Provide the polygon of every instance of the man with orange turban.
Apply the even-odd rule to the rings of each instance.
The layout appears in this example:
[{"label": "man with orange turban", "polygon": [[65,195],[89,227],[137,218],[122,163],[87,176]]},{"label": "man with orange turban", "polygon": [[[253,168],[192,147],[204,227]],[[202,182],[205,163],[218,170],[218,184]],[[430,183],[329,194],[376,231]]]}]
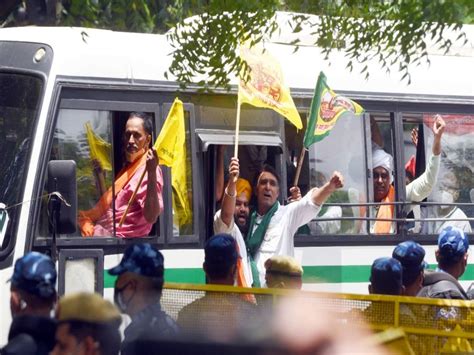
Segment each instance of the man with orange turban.
[{"label": "man with orange turban", "polygon": [[[222,210],[217,211],[214,218],[214,234],[227,233],[233,236],[236,240],[240,256],[240,258],[237,264],[237,285],[244,287],[251,287],[253,280],[251,271],[247,262],[247,255],[246,248],[243,236],[247,234],[249,223],[250,210],[249,205],[252,194],[252,187],[248,180],[239,177],[235,182],[233,181],[230,183],[235,183],[235,194],[230,195],[227,187],[224,191],[225,194],[231,197],[235,198],[235,208],[233,217],[234,223],[228,225],[223,221],[222,214]],[[239,167],[231,164],[229,167],[230,179],[233,179],[236,173],[235,168],[238,172]],[[227,202],[233,202],[233,199],[227,199]],[[228,219],[232,219],[232,216],[228,216]]]}]

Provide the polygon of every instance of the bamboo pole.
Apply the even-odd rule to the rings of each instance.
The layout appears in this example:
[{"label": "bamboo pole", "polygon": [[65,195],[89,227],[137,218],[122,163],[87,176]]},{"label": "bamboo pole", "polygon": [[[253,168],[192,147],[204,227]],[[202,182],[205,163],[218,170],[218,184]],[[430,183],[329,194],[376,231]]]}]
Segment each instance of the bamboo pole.
[{"label": "bamboo pole", "polygon": [[301,170],[305,155],[306,150],[307,149],[303,146],[298,160],[296,173],[294,178],[293,185],[294,186],[296,187],[298,184]]},{"label": "bamboo pole", "polygon": [[[235,137],[234,146],[234,157],[237,158],[238,158],[239,137],[240,124],[241,106],[240,100],[238,100],[237,110],[236,119]],[[237,181],[237,177],[233,177],[235,183]]]},{"label": "bamboo pole", "polygon": [[146,173],[147,172],[146,167],[145,167],[137,185],[127,205],[127,207],[119,223],[119,227],[121,227],[122,226],[127,215],[129,209],[135,198],[139,188],[140,187]]}]

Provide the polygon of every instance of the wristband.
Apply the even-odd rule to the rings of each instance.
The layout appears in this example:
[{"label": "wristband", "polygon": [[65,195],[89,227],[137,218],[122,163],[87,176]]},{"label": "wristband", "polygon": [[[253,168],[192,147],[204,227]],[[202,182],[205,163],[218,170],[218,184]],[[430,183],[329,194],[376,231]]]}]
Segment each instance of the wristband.
[{"label": "wristband", "polygon": [[229,197],[234,198],[236,197],[236,193],[232,194],[229,194],[228,191],[227,186],[224,191],[225,195],[227,195]]}]

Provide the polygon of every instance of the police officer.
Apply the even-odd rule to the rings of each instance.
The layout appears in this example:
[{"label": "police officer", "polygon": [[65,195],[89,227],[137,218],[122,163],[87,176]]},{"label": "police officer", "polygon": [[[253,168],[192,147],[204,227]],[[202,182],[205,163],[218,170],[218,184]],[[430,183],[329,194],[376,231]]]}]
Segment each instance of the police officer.
[{"label": "police officer", "polygon": [[405,241],[397,245],[393,251],[392,257],[400,261],[403,269],[403,282],[404,290],[403,295],[415,297],[423,286],[424,274],[424,269],[427,264],[424,260],[425,255],[425,251],[421,245],[413,241]]},{"label": "police officer", "polygon": [[122,354],[134,353],[141,340],[151,340],[175,337],[179,333],[179,329],[174,320],[161,309],[160,301],[164,279],[164,259],[162,254],[154,247],[147,243],[133,244],[126,250],[120,264],[109,270],[109,274],[118,276],[115,284],[114,297],[115,302],[121,312],[131,317],[131,324],[124,330],[124,340],[122,344]]},{"label": "police officer", "polygon": [[53,261],[47,256],[37,252],[31,252],[16,261],[11,282],[11,291],[10,302],[13,321],[11,325],[8,338],[9,343],[2,349],[1,354],[47,354],[53,349],[56,326],[55,322],[51,317],[57,299],[57,295],[55,287],[57,275]]},{"label": "police officer", "polygon": [[375,260],[372,265],[371,269],[369,289],[370,294],[400,295],[404,292],[404,288],[402,280],[403,274],[403,269],[401,263],[393,258],[383,257]]},{"label": "police officer", "polygon": [[438,240],[438,249],[436,252],[436,258],[438,262],[438,267],[435,272],[425,272],[424,279],[424,286],[418,296],[436,298],[461,299],[466,300],[470,298],[458,281],[466,269],[468,256],[469,243],[468,239],[463,230],[452,226],[448,226],[443,229],[439,235]]},{"label": "police officer", "polygon": [[279,255],[280,256],[274,256],[266,260],[265,264],[266,273],[265,277],[267,286],[271,288],[298,289],[302,288],[303,267],[292,257]]},{"label": "police officer", "polygon": [[110,302],[103,299],[101,295],[90,293],[77,293],[63,297],[59,302],[57,316],[58,325],[56,332],[56,344],[50,355],[67,355],[71,354],[92,355],[118,355],[120,348],[120,335],[119,328],[121,321],[120,311]]}]

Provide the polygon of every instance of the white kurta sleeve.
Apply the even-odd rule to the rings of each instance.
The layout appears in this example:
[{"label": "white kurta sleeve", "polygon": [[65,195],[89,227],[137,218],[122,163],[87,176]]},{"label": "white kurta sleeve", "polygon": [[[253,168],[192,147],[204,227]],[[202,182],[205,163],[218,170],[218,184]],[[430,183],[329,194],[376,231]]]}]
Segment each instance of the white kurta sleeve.
[{"label": "white kurta sleeve", "polygon": [[428,197],[432,191],[433,188],[436,183],[440,164],[440,155],[431,155],[425,170],[423,174],[406,186],[406,195],[407,201],[419,202]]},{"label": "white kurta sleeve", "polygon": [[222,233],[232,234],[232,232],[234,228],[234,222],[232,218],[231,222],[229,226],[221,219],[221,210],[219,210],[215,213],[214,217],[213,228],[215,234]]},{"label": "white kurta sleeve", "polygon": [[306,224],[314,218],[316,217],[320,210],[321,206],[314,204],[311,198],[312,196],[313,189],[309,190],[302,199],[296,202],[291,203],[285,207],[288,218],[291,222],[292,227],[296,230],[303,225]]}]

